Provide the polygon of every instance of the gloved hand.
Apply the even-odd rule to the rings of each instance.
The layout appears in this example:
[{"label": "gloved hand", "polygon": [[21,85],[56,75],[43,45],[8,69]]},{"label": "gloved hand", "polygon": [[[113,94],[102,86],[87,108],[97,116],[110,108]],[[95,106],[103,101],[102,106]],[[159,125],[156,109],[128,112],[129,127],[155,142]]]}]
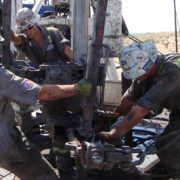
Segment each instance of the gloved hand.
[{"label": "gloved hand", "polygon": [[76,93],[77,91],[77,96],[82,97],[84,98],[89,96],[91,92],[92,88],[92,84],[86,80],[85,79],[81,79],[76,85],[75,83]]}]

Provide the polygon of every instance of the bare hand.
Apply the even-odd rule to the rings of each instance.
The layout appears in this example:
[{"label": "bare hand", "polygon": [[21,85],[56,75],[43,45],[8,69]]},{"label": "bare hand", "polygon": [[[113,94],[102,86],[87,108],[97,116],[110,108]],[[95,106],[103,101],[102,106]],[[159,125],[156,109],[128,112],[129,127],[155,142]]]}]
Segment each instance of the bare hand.
[{"label": "bare hand", "polygon": [[22,44],[22,40],[18,35],[14,33],[12,29],[10,29],[10,40],[15,44],[13,45],[20,46]]},{"label": "bare hand", "polygon": [[104,132],[99,132],[97,135],[100,140],[105,141],[109,141],[110,139],[110,132],[108,132],[102,131]]}]

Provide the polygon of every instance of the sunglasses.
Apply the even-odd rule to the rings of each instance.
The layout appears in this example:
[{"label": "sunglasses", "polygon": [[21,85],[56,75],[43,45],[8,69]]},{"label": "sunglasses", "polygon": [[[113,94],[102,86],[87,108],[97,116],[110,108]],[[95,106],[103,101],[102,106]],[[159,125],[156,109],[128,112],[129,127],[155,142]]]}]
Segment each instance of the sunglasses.
[{"label": "sunglasses", "polygon": [[34,25],[28,25],[27,28],[21,31],[22,33],[27,30],[31,30],[32,29]]}]

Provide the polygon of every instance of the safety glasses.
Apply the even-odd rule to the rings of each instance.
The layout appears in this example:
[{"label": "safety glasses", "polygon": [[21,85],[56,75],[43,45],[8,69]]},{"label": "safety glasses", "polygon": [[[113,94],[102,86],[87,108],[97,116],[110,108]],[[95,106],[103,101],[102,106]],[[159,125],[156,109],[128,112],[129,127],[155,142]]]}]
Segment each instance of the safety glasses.
[{"label": "safety glasses", "polygon": [[30,24],[26,27],[27,28],[21,31],[22,33],[27,30],[31,30],[32,29],[34,25]]}]

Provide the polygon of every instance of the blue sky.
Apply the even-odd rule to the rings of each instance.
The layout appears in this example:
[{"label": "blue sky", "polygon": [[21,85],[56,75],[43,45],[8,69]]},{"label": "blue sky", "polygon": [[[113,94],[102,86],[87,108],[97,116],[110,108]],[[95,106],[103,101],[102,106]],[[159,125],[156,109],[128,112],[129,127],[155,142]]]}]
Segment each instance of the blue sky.
[{"label": "blue sky", "polygon": [[[122,12],[128,28],[131,34],[136,33],[160,32],[169,32],[174,31],[174,26],[175,28],[174,21],[174,0],[122,0]],[[178,19],[180,23],[180,0],[176,0],[176,4]],[[178,30],[179,32],[179,27]]]},{"label": "blue sky", "polygon": [[[128,28],[131,34],[136,33],[160,32],[170,32],[174,31],[174,0],[122,0],[122,12]],[[179,22],[180,22],[180,0],[176,0],[177,13]],[[35,1],[31,0],[24,0],[24,2],[29,2],[33,3]],[[179,28],[178,26],[178,32],[179,30],[180,26]]]}]

